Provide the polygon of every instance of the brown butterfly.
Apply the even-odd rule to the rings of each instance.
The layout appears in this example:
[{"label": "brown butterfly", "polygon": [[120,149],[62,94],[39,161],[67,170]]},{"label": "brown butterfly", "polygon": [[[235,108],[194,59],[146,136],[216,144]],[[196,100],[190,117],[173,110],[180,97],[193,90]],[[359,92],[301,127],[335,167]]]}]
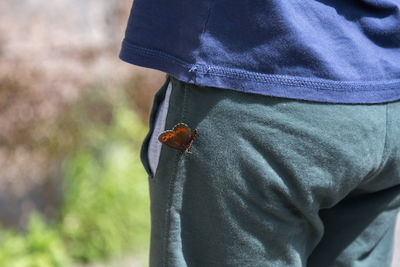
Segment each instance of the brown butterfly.
[{"label": "brown butterfly", "polygon": [[168,130],[163,132],[158,136],[158,140],[162,143],[172,148],[179,150],[183,153],[187,152],[191,145],[197,133],[197,129],[192,132],[188,125],[184,123],[179,123],[174,126],[172,130]]}]

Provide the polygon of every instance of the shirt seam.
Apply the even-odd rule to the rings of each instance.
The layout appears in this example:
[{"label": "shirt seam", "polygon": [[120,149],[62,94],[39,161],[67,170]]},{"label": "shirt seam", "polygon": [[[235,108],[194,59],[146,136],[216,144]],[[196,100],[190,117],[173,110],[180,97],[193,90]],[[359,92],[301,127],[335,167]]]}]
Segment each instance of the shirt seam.
[{"label": "shirt seam", "polygon": [[219,67],[202,64],[191,64],[179,58],[162,51],[137,45],[130,42],[125,39],[122,45],[129,49],[134,49],[138,53],[147,56],[157,57],[167,62],[173,61],[188,72],[193,74],[196,73],[205,76],[213,76],[224,77],[237,80],[245,80],[262,83],[310,88],[331,91],[346,91],[350,90],[355,91],[391,91],[400,90],[400,79],[376,81],[344,81],[326,80],[317,78],[313,78],[290,76],[275,74],[268,74],[236,69]]}]

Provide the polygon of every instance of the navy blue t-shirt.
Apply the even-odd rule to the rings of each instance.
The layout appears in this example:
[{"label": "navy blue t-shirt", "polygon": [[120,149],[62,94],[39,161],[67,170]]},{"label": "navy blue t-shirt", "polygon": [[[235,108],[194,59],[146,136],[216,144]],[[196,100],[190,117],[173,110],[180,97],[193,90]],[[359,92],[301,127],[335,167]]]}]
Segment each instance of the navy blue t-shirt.
[{"label": "navy blue t-shirt", "polygon": [[163,71],[185,82],[271,96],[336,103],[381,103],[400,99],[400,0],[217,0],[134,0],[120,55],[121,59],[130,63]]}]

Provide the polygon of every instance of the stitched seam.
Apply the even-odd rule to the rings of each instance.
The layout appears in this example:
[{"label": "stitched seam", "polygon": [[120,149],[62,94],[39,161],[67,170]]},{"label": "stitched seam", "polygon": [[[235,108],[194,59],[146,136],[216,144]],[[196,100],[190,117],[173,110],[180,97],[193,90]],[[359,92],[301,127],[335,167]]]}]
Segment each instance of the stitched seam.
[{"label": "stitched seam", "polygon": [[385,151],[387,151],[388,141],[388,106],[390,105],[386,104],[385,124],[385,138],[383,147],[381,155],[380,165],[377,172],[378,173],[384,168],[385,162],[384,164],[385,158]]},{"label": "stitched seam", "polygon": [[[172,61],[182,68],[186,71],[192,73],[194,72],[200,75],[204,75],[224,77],[237,80],[247,80],[253,82],[274,84],[288,86],[304,87],[323,90],[338,91],[354,90],[355,91],[376,91],[377,89],[380,91],[396,91],[400,86],[400,79],[381,81],[370,81],[366,82],[360,81],[344,81],[308,79],[304,77],[300,77],[268,74],[225,68],[211,66],[198,64],[193,65],[159,50],[141,47],[127,42],[126,40],[125,45],[129,48],[136,49],[138,53],[146,56],[159,57],[159,59],[169,63]],[[375,88],[364,88],[372,85]]]},{"label": "stitched seam", "polygon": [[149,48],[142,47],[129,42],[130,41],[125,40],[124,42],[124,46],[126,46],[129,48],[139,50],[137,51],[145,55],[152,56],[158,56],[162,58],[164,60],[171,60],[173,61],[180,66],[186,69],[188,69],[188,67],[190,64],[176,57],[166,53],[162,51]]},{"label": "stitched seam", "polygon": [[[168,241],[170,237],[170,233],[171,219],[170,220],[171,214],[171,210],[173,199],[174,188],[173,186],[175,182],[175,180],[177,176],[177,164],[175,164],[173,171],[173,177],[171,177],[168,187],[169,187],[168,194],[168,199],[166,212],[165,217],[166,233],[164,239],[164,267],[168,267],[168,251],[169,247],[168,245]],[[178,157],[176,156],[175,162],[177,162],[176,158],[177,159]]]},{"label": "stitched seam", "polygon": [[[199,74],[224,77],[240,80],[250,80],[254,82],[278,84],[289,86],[304,87],[319,89],[323,90],[342,91],[350,89],[361,91],[375,91],[377,87],[381,90],[396,90],[400,85],[400,80],[383,81],[377,82],[369,81],[371,82],[349,81],[325,81],[311,80],[306,78],[288,77],[281,75],[277,75],[254,73],[240,70],[224,69],[213,67],[198,66],[196,70]],[[363,87],[372,85],[376,87],[369,89]]]},{"label": "stitched seam", "polygon": [[[168,242],[170,238],[171,216],[172,216],[171,212],[174,198],[176,181],[178,177],[178,171],[179,161],[181,154],[177,151],[176,154],[174,162],[175,162],[173,171],[174,175],[170,180],[168,187],[169,187],[168,194],[168,205],[166,211],[166,216],[165,220],[166,228],[167,234],[166,232],[164,243],[164,267],[168,267]],[[181,117],[183,122],[185,117],[184,115],[186,111],[186,92],[187,92],[186,88],[186,84],[185,82],[183,93],[183,107],[181,113]]]}]

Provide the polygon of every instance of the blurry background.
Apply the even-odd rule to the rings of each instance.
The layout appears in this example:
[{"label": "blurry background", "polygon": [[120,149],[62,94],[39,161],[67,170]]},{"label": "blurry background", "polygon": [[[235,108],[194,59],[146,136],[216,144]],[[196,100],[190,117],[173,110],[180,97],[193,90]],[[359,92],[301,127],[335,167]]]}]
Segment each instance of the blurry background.
[{"label": "blurry background", "polygon": [[147,253],[149,242],[149,207],[147,177],[139,161],[138,154],[140,143],[146,133],[147,118],[153,95],[163,82],[164,74],[126,64],[118,59],[119,50],[131,6],[133,0],[19,0],[0,0],[0,266],[24,267],[73,266],[147,266]]},{"label": "blurry background", "polygon": [[[132,66],[119,60],[118,55],[132,0],[18,0],[0,0],[0,266],[10,267],[85,266],[147,266],[149,239],[149,207],[147,178],[139,160],[139,146],[146,132],[148,114],[154,93],[164,81],[164,74],[156,71]],[[398,252],[395,262],[400,263]]]}]

